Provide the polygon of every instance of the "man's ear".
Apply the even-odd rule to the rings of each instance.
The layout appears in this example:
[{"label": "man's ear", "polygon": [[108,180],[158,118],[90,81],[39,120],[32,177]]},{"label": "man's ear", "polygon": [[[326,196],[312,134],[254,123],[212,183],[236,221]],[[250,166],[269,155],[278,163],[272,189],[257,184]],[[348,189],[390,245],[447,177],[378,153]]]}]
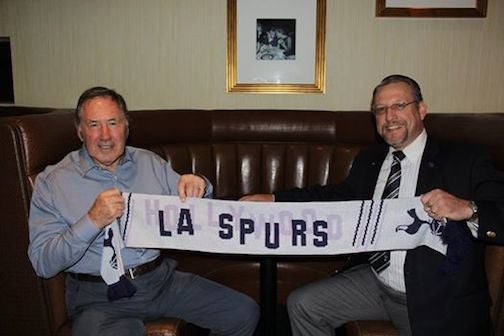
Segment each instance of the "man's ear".
[{"label": "man's ear", "polygon": [[83,141],[83,135],[81,129],[79,128],[81,127],[77,128],[77,134],[79,138],[81,141],[82,143]]},{"label": "man's ear", "polygon": [[421,120],[425,120],[424,119],[427,113],[428,108],[427,103],[424,102],[426,101],[423,101],[419,102],[419,111],[421,118]]}]

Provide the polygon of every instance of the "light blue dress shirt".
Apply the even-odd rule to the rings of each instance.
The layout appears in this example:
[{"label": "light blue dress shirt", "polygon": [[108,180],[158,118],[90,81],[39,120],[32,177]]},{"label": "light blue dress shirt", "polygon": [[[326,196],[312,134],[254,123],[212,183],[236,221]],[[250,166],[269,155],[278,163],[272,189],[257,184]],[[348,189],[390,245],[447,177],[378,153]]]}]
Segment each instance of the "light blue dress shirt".
[{"label": "light blue dress shirt", "polygon": [[[32,265],[39,276],[47,278],[57,275],[61,271],[99,275],[100,271],[104,232],[91,222],[87,214],[98,194],[107,189],[115,187],[124,192],[130,192],[161,195],[177,195],[177,185],[180,175],[173,170],[170,164],[154,153],[146,150],[127,146],[122,160],[114,172],[101,168],[95,164],[84,147],[69,154],[55,165],[49,166],[37,176],[31,202],[29,223],[30,243],[28,252]],[[160,254],[158,249],[123,248],[122,255],[125,268],[130,268],[152,260]],[[213,188],[207,179],[204,197],[211,197]]]}]

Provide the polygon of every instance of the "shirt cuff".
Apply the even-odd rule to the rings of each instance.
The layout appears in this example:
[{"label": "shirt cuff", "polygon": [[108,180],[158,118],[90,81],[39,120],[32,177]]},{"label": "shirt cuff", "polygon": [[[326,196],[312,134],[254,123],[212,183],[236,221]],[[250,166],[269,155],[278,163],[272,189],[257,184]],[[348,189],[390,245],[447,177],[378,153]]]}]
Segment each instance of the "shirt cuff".
[{"label": "shirt cuff", "polygon": [[474,238],[478,238],[478,234],[479,224],[477,220],[473,220],[471,221],[466,221],[467,225],[471,232]]}]

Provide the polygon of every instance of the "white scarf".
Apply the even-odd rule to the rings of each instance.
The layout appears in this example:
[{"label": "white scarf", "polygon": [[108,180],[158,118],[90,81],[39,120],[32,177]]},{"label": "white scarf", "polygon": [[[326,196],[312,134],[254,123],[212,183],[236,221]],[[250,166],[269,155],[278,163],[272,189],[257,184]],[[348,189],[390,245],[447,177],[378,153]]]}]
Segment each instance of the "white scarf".
[{"label": "white scarf", "polygon": [[182,203],[177,196],[170,196],[124,193],[126,205],[126,213],[121,220],[125,234],[125,244],[129,247],[154,248],[165,248],[228,254],[283,255],[331,255],[384,250],[404,250],[426,245],[442,254],[446,254],[447,245],[440,239],[446,223],[433,220],[425,212],[419,198],[406,198],[379,200],[332,202],[279,202],[275,203],[230,201],[190,198]]},{"label": "white scarf", "polygon": [[102,277],[108,286],[107,296],[110,301],[113,301],[125,297],[131,297],[136,291],[135,287],[131,284],[125,276],[124,267],[121,254],[121,250],[124,246],[123,240],[121,236],[120,227],[120,221],[118,220],[103,228],[105,233],[100,272]]}]

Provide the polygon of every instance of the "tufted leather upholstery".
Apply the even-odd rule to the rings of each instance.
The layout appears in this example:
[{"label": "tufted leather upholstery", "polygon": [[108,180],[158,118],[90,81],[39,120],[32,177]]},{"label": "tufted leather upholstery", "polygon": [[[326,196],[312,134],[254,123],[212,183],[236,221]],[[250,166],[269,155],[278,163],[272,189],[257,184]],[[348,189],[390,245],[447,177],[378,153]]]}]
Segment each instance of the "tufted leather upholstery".
[{"label": "tufted leather upholstery", "polygon": [[[213,182],[217,198],[234,199],[246,193],[269,192],[284,188],[338,182],[347,174],[354,156],[362,148],[377,142],[371,115],[365,112],[231,110],[152,110],[131,112],[131,128],[129,144],[150,149],[165,157],[179,173],[196,172],[205,175]],[[1,297],[9,308],[3,315],[0,334],[51,334],[69,332],[64,301],[64,273],[46,281],[36,277],[26,256],[28,237],[27,225],[28,207],[34,178],[45,166],[57,162],[68,152],[81,146],[73,128],[73,115],[71,111],[59,110],[48,113],[0,119],[0,174],[2,181],[0,211],[0,233],[1,259],[4,270],[0,279]],[[179,269],[197,273],[239,290],[259,300],[259,269],[258,258],[251,256],[216,255],[179,251],[164,251],[179,261]],[[427,117],[428,132],[438,137],[485,144],[494,156],[499,167],[504,170],[504,154],[501,149],[501,138],[504,131],[504,114],[432,114]],[[277,303],[284,303],[289,292],[298,287],[328,275],[346,262],[344,255],[312,258],[279,257],[277,281]],[[502,300],[504,287],[504,247],[491,247],[487,259],[490,288],[494,302],[492,310],[496,333],[504,333],[504,313]],[[182,329],[184,321],[169,319],[163,321],[149,322],[148,329],[151,335],[178,335],[166,328]],[[349,324],[348,331],[383,330],[388,324],[371,322]],[[387,335],[383,332],[366,335]]]}]

